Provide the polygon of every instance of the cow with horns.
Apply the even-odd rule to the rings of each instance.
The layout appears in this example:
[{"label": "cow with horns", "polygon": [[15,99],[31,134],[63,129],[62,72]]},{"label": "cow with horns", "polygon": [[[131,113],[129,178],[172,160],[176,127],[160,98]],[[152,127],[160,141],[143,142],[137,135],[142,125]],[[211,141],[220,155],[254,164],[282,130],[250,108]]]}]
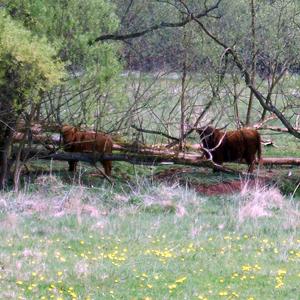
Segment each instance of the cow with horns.
[{"label": "cow with horns", "polygon": [[197,133],[198,133],[203,144],[204,149],[206,158],[211,159],[215,164],[221,165],[225,162],[229,162],[240,161],[244,159],[248,165],[248,173],[252,173],[253,171],[256,158],[256,153],[259,162],[261,159],[261,140],[260,135],[257,130],[248,128],[244,128],[239,130],[224,132],[216,128],[209,126],[196,129]]}]

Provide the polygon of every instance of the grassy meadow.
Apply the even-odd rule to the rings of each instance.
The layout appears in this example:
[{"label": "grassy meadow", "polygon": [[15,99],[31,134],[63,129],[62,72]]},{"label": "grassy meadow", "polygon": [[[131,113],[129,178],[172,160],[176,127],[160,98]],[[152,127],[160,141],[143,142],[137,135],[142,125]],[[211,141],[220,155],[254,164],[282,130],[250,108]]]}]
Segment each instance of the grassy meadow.
[{"label": "grassy meadow", "polygon": [[[198,299],[299,299],[300,291],[300,228],[299,198],[283,195],[275,186],[250,186],[245,180],[242,191],[231,195],[206,196],[196,192],[186,184],[179,185],[178,180],[172,182],[158,181],[156,175],[164,171],[145,167],[136,167],[119,176],[113,188],[101,179],[85,175],[93,170],[83,168],[80,175],[71,178],[60,163],[52,166],[52,173],[40,174],[18,194],[6,192],[0,195],[1,224],[0,229],[1,244],[0,249],[0,299]],[[206,174],[210,183],[221,181],[220,175],[209,175],[205,169],[198,171],[198,177],[203,178]],[[196,177],[195,168],[189,172],[184,171],[186,178]],[[122,165],[116,165],[115,170],[122,169]]]}]

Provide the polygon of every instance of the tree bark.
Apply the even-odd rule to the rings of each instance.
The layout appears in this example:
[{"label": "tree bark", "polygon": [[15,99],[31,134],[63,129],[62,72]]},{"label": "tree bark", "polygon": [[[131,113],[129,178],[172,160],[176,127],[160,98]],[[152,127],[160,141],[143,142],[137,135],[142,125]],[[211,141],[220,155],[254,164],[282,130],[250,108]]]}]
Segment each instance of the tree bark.
[{"label": "tree bark", "polygon": [[[266,126],[257,127],[257,130],[269,130],[274,131],[287,133],[289,132],[287,128],[278,127],[274,126],[268,126],[264,125]],[[299,132],[300,132],[300,128],[296,128],[296,126],[294,129]]]},{"label": "tree bark", "polygon": [[13,141],[13,129],[8,125],[9,126],[5,126],[4,133],[1,137],[0,146],[0,189],[4,189],[6,188],[9,177],[10,166],[9,159],[9,154]]},{"label": "tree bark", "polygon": [[[182,21],[178,22],[161,22],[152,26],[149,27],[142,30],[127,34],[120,34],[116,33],[112,34],[108,34],[102,35],[94,39],[89,41],[89,45],[93,45],[95,43],[108,40],[123,41],[134,38],[137,38],[149,33],[153,32],[157,30],[168,28],[172,28],[183,27],[192,21],[192,18],[188,15]],[[222,0],[216,0],[216,2],[210,6],[209,7],[205,5],[205,6],[204,10],[200,12],[195,14],[194,18],[201,18],[209,16],[209,14],[218,8]]]},{"label": "tree bark", "polygon": [[181,118],[180,121],[180,136],[179,147],[180,151],[183,151],[184,147],[184,143],[185,125],[185,120],[186,100],[185,94],[186,90],[186,86],[187,68],[187,61],[186,52],[184,55],[183,67],[182,71],[181,86],[180,105]]},{"label": "tree bark", "polygon": [[261,160],[261,164],[264,165],[291,165],[300,166],[300,157],[298,158],[293,157],[275,158],[270,157],[268,158],[264,158]]},{"label": "tree bark", "polygon": [[[251,84],[255,89],[256,83],[255,85],[256,69],[256,24],[255,4],[255,0],[251,0],[251,46],[252,58],[250,74],[251,74],[250,79]],[[249,102],[248,105],[246,119],[246,126],[249,126],[251,121],[251,113],[252,111],[254,94],[252,90],[250,90]]]},{"label": "tree bark", "polygon": [[[85,153],[65,152],[51,153],[47,151],[41,151],[30,149],[25,149],[28,158],[35,159],[69,161],[80,161],[93,164],[99,161],[104,161],[108,160],[115,161],[124,161],[133,164],[144,164],[148,165],[171,164],[188,165],[198,167],[218,168],[221,170],[234,171],[230,169],[216,165],[211,161],[204,158],[202,154],[177,152],[166,149],[152,149],[146,148],[135,153],[134,152],[106,154],[92,153]],[[293,157],[281,158],[274,158],[262,158],[260,164],[265,165],[300,165],[300,158]]]}]

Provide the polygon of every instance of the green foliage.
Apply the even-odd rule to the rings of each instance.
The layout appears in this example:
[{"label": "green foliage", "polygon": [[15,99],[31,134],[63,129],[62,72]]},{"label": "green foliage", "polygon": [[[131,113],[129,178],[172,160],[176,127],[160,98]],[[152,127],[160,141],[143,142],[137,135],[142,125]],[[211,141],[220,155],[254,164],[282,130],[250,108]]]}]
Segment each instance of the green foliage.
[{"label": "green foliage", "polygon": [[300,6],[298,1],[289,1],[286,0],[282,1],[276,1],[271,5],[263,2],[259,3],[257,17],[258,22],[257,27],[259,34],[258,46],[266,52],[267,52],[270,57],[278,62],[284,62],[288,60],[290,63],[298,62],[298,54],[300,50],[300,43],[299,45],[300,34],[299,29],[300,17],[298,13]]},{"label": "green foliage", "polygon": [[0,14],[0,25],[1,29],[0,36],[0,83],[2,87],[12,87],[8,92],[10,96],[16,95],[10,99],[21,105],[21,102],[31,97],[31,99],[38,99],[39,92],[46,90],[59,83],[64,74],[64,64],[56,58],[55,60],[56,51],[45,39],[34,36],[31,32],[23,27],[20,23],[13,20],[2,11]]},{"label": "green foliage", "polygon": [[[256,39],[258,52],[258,56],[264,55],[276,62],[284,62],[287,58],[291,62],[299,51],[300,46],[298,42],[300,33],[298,27],[300,19],[298,14],[296,13],[299,9],[299,3],[296,1],[282,0],[284,1],[272,1],[258,0],[254,2],[256,18],[255,19]],[[218,33],[229,46],[235,46],[246,60],[250,58],[251,32],[251,12],[250,1],[237,1],[223,0],[220,9],[221,10],[222,18],[216,21]]]},{"label": "green foliage", "polygon": [[7,9],[13,17],[22,21],[25,26],[40,36],[46,36],[51,43],[57,45],[60,58],[67,63],[68,67],[72,75],[84,74],[90,77],[95,75],[99,78],[101,83],[106,81],[119,71],[119,65],[117,53],[118,47],[116,43],[98,43],[94,46],[89,46],[89,42],[97,36],[107,32],[114,32],[118,27],[118,19],[114,13],[114,7],[110,1],[98,0],[84,1],[72,0],[66,1],[56,0],[52,1],[40,0],[36,1],[30,0],[15,0],[11,1],[7,1]]},{"label": "green foliage", "polygon": [[[77,123],[95,123],[95,110],[90,108],[100,101],[100,96],[115,76],[121,69],[119,58],[119,43],[111,42],[96,43],[90,47],[89,42],[99,35],[112,32],[118,29],[119,19],[114,13],[115,7],[110,1],[104,0],[79,1],[75,0],[55,0],[51,1],[43,0],[6,0],[5,7],[13,19],[18,20],[35,35],[46,40],[57,49],[57,55],[64,63],[69,76],[60,87],[51,90],[51,101],[47,101],[49,94],[43,93],[44,100],[40,111],[42,115],[45,111],[50,123],[59,121]],[[75,101],[78,109],[76,113],[70,112],[70,107],[74,106]],[[60,117],[61,111],[68,114]],[[49,116],[48,111],[56,112]],[[69,98],[74,99],[71,104]]]}]

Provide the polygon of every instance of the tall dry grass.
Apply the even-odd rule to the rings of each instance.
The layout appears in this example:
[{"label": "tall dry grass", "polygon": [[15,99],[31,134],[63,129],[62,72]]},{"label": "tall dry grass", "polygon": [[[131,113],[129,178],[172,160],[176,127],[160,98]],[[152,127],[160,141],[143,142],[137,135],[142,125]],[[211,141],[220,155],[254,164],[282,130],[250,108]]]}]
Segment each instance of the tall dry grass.
[{"label": "tall dry grass", "polygon": [[271,218],[269,217],[280,218],[283,220],[282,226],[285,228],[293,228],[295,229],[300,227],[300,216],[299,205],[291,198],[289,199],[283,196],[276,186],[270,186],[262,184],[260,182],[250,185],[247,181],[243,183],[243,187],[238,197],[238,205],[237,216],[239,225],[247,220],[255,220],[263,218]]}]

